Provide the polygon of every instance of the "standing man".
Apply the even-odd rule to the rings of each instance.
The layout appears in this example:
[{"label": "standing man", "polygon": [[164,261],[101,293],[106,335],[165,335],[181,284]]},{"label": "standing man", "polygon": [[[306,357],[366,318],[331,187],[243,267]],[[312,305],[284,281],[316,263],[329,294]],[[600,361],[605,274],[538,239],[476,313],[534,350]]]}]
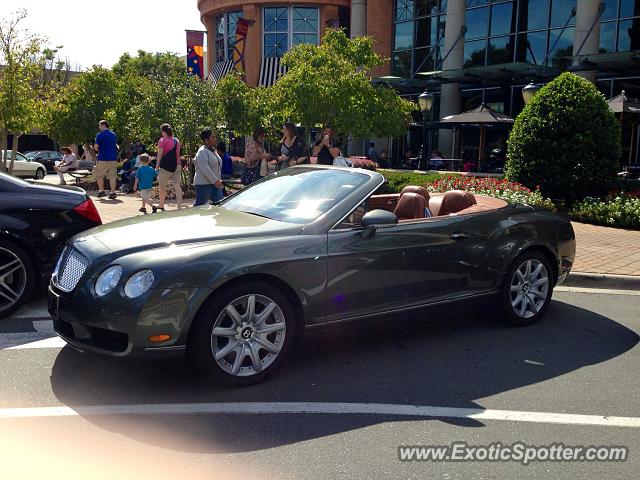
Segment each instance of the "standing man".
[{"label": "standing man", "polygon": [[100,130],[95,139],[95,143],[94,147],[97,152],[97,164],[95,170],[96,179],[99,187],[98,197],[105,197],[104,184],[105,175],[108,178],[111,192],[108,198],[112,200],[116,199],[117,159],[118,147],[116,134],[109,129],[109,123],[105,120],[100,120],[99,125]]},{"label": "standing man", "polygon": [[215,150],[216,138],[210,129],[201,132],[201,137],[203,144],[198,151],[195,157],[195,173],[193,183],[195,187],[196,199],[194,206],[204,205],[209,201],[213,204],[223,199],[223,183],[221,180],[221,172],[222,160]]}]

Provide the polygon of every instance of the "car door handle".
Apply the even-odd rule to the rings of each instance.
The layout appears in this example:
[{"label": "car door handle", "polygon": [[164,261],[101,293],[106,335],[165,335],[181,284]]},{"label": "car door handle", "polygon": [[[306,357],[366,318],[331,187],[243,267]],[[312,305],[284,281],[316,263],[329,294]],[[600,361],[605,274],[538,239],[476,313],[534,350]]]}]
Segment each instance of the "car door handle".
[{"label": "car door handle", "polygon": [[449,235],[450,239],[455,240],[464,240],[468,238],[468,237],[467,233],[463,232],[454,232]]}]

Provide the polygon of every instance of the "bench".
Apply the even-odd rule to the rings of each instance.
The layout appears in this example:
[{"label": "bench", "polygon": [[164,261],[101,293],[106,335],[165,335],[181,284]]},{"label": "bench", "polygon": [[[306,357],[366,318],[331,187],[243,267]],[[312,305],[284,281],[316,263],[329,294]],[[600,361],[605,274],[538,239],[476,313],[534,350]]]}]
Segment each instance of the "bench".
[{"label": "bench", "polygon": [[75,180],[77,185],[80,183],[80,180],[84,179],[90,175],[91,175],[92,171],[90,170],[79,170],[75,169],[77,170],[71,170],[63,172],[73,177]]}]

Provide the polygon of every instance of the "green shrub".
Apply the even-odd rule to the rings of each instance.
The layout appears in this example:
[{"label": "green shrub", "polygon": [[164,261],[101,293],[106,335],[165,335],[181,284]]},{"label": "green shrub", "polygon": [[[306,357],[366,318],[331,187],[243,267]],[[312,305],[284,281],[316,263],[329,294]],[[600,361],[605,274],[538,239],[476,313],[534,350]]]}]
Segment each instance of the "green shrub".
[{"label": "green shrub", "polygon": [[408,173],[402,173],[381,169],[377,172],[382,174],[387,180],[386,182],[377,193],[384,194],[399,193],[406,186],[411,185],[422,186],[426,184],[452,175],[434,173],[424,174],[410,172]]},{"label": "green shrub", "polygon": [[519,115],[516,120],[508,141],[507,161],[505,167],[505,176],[510,180],[519,182],[530,188],[540,184],[542,194],[553,199],[564,199],[570,204],[587,196],[600,196],[606,194],[616,176],[620,146],[620,127],[613,114],[609,109],[604,96],[588,81],[568,72],[562,74],[541,89]]},{"label": "green shrub", "polygon": [[602,200],[588,197],[577,203],[573,207],[570,213],[571,217],[576,221],[612,227],[623,228],[640,229],[640,197],[632,194],[622,194]]}]

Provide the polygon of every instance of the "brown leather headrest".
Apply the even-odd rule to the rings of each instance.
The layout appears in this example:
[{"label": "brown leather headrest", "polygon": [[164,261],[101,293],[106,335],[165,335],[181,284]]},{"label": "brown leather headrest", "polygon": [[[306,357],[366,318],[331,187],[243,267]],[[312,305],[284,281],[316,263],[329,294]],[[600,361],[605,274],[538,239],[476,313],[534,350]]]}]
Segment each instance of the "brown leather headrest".
[{"label": "brown leather headrest", "polygon": [[394,213],[398,218],[398,220],[403,220],[424,218],[425,214],[425,209],[427,205],[425,198],[423,196],[416,193],[405,193],[400,196],[397,206],[395,208]]},{"label": "brown leather headrest", "polygon": [[445,193],[438,214],[439,216],[448,215],[452,213],[455,213],[477,203],[473,194],[465,191],[457,190],[452,190]]},{"label": "brown leather headrest", "polygon": [[409,185],[411,186],[405,186],[402,190],[400,195],[402,196],[403,194],[408,193],[416,193],[424,197],[428,204],[430,197],[429,193],[424,187],[420,186],[415,186]]}]

